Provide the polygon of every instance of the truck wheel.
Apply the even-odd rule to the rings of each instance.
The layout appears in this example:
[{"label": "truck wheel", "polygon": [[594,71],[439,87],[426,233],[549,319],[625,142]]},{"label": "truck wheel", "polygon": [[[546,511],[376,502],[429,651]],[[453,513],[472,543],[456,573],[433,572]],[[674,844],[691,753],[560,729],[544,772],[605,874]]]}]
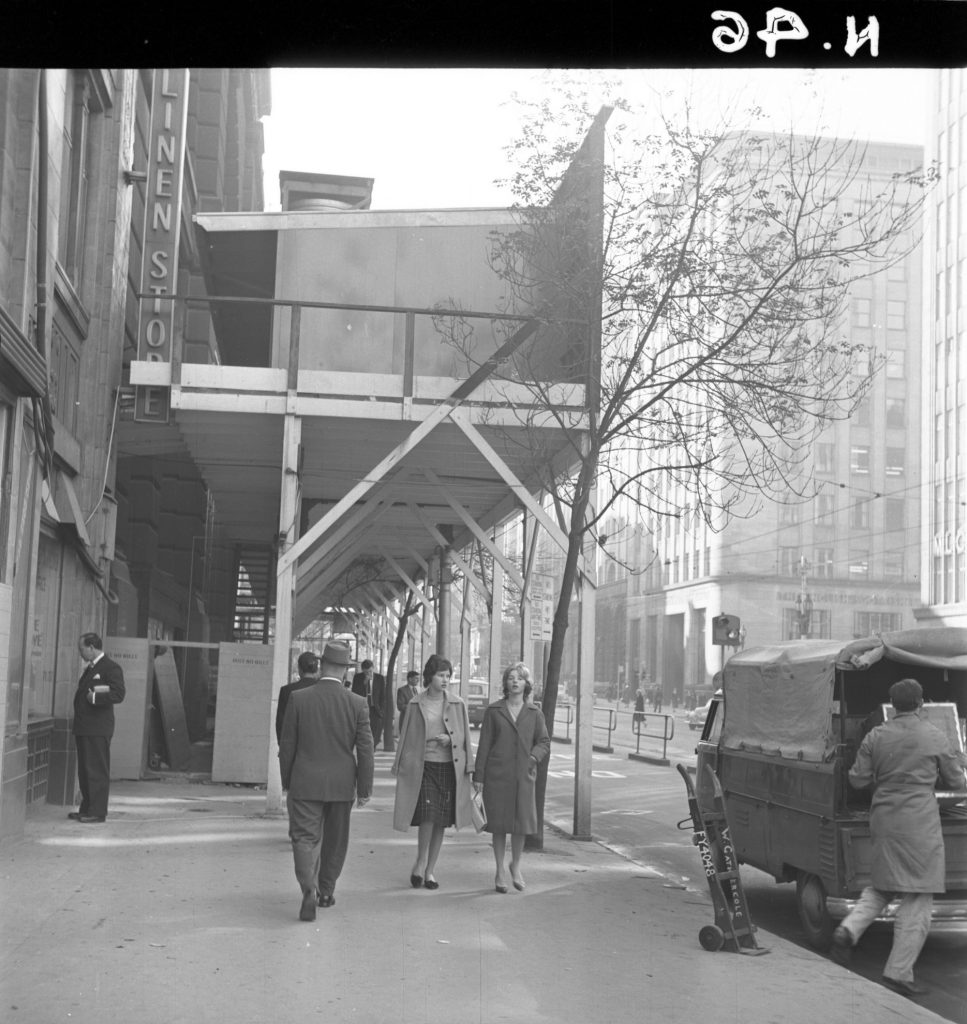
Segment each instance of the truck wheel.
[{"label": "truck wheel", "polygon": [[830,944],[834,925],[826,904],[827,893],[824,884],[820,878],[808,872],[800,871],[797,876],[796,887],[796,898],[798,914],[806,937],[810,945],[817,949],[825,950]]}]

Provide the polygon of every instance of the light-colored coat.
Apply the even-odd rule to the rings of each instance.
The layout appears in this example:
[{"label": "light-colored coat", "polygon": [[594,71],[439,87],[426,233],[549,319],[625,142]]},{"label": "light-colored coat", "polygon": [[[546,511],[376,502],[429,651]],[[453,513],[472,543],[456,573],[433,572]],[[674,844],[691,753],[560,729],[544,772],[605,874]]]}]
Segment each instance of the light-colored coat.
[{"label": "light-colored coat", "polygon": [[356,797],[368,798],[372,794],[374,770],[373,740],[366,700],[348,691],[338,679],[323,678],[311,686],[291,693],[284,715],[279,748],[280,773],[283,786],[294,799],[330,802],[351,801]]},{"label": "light-colored coat", "polygon": [[920,893],[940,893],[945,891],[945,852],[938,805],[934,792],[938,777],[944,789],[963,790],[965,782],[961,756],[952,750],[945,736],[931,724],[922,720],[917,712],[900,712],[891,720],[873,729],[864,737],[849,775],[849,781],[856,788],[873,788],[870,822],[872,845],[872,885],[881,892]]},{"label": "light-colored coat", "polygon": [[[426,721],[420,705],[426,700],[425,689],[407,705],[393,766],[391,772],[397,779],[395,796],[393,826],[394,830],[406,832],[409,828],[421,789],[426,738]],[[473,757],[470,739],[470,725],[466,705],[458,695],[447,692],[445,696],[444,726],[450,737],[456,780],[455,827],[459,829],[471,823],[471,808]]]},{"label": "light-colored coat", "polygon": [[504,699],[488,705],[482,722],[473,781],[483,784],[483,797],[487,818],[486,830],[493,833],[526,835],[535,834],[539,829],[535,790],[537,770],[531,756],[538,762],[549,756],[550,742],[542,711],[532,704],[524,703],[515,722]]}]

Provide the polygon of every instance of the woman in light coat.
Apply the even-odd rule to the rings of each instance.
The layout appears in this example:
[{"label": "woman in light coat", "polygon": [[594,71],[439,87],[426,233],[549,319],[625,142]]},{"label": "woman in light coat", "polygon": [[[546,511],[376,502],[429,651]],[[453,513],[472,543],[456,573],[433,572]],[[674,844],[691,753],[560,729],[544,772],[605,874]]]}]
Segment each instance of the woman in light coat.
[{"label": "woman in light coat", "polygon": [[491,832],[496,866],[495,888],[498,893],[507,893],[504,869],[507,833],[511,835],[510,875],[514,888],[521,892],[526,887],[519,868],[526,835],[536,833],[539,827],[535,791],[538,763],[549,755],[550,742],[543,714],[529,699],[532,691],[529,668],[519,661],[507,669],[502,677],[504,698],[487,706],[481,728],[473,780],[475,789],[482,790],[487,820],[486,830]]},{"label": "woman in light coat", "polygon": [[445,828],[453,824],[458,829],[470,823],[473,761],[467,708],[460,696],[447,691],[453,667],[447,659],[433,654],[423,669],[423,691],[407,705],[392,772],[396,778],[393,829],[405,832],[412,825],[419,827],[416,859],[411,870],[410,883],[415,888],[422,886],[433,891],[440,887],[435,875],[435,867],[441,848]]}]

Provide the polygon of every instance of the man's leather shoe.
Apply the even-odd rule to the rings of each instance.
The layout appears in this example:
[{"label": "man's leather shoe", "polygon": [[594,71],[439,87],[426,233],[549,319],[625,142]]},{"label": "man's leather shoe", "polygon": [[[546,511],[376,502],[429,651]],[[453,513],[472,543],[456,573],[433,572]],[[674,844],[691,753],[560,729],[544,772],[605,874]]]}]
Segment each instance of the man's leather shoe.
[{"label": "man's leather shoe", "polygon": [[839,964],[845,966],[850,962],[852,951],[853,942],[851,934],[844,926],[838,925],[833,932],[829,953],[832,960]]},{"label": "man's leather shoe", "polygon": [[102,823],[106,820],[105,817],[99,817],[88,815],[78,815],[76,820],[81,823]]},{"label": "man's leather shoe", "polygon": [[299,917],[301,921],[314,921],[316,917],[316,894],[312,891],[306,891],[303,896],[302,903],[300,908]]},{"label": "man's leather shoe", "polygon": [[69,820],[70,819],[75,820],[79,820],[81,816],[80,812],[76,811],[74,812],[69,812],[67,816]]},{"label": "man's leather shoe", "polygon": [[318,900],[318,904],[320,907],[327,908],[332,907],[335,903],[335,897],[331,894],[320,894]]},{"label": "man's leather shoe", "polygon": [[914,982],[908,982],[883,975],[882,980],[885,985],[902,995],[909,997],[914,997],[927,994],[928,989]]}]

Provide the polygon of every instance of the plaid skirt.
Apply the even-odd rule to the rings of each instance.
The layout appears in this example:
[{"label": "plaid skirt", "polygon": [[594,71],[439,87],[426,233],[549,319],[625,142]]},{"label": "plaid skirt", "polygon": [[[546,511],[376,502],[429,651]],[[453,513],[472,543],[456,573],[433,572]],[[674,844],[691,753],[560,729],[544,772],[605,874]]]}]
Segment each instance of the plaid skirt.
[{"label": "plaid skirt", "polygon": [[412,827],[428,821],[446,827],[455,825],[456,777],[453,762],[440,762],[424,761],[420,792],[411,823]]}]

